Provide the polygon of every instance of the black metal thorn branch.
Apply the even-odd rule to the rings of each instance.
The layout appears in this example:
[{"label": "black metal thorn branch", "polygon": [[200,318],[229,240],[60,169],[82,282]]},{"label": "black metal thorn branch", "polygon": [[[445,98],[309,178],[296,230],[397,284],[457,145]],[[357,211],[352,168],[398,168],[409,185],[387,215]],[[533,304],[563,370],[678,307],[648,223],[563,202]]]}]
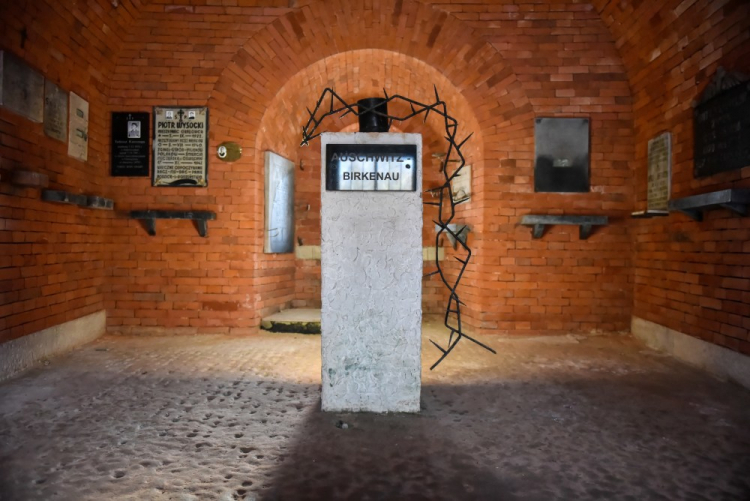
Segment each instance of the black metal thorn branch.
[{"label": "black metal thorn branch", "polygon": [[[438,366],[452,351],[461,339],[465,338],[493,353],[497,351],[463,332],[461,318],[461,306],[466,304],[460,300],[456,291],[472,256],[471,248],[457,237],[467,228],[463,227],[456,233],[449,226],[455,215],[455,203],[452,196],[452,180],[459,175],[465,164],[465,159],[460,148],[472,137],[473,133],[469,134],[461,143],[456,142],[458,124],[457,120],[448,114],[446,103],[440,99],[436,86],[434,84],[435,101],[431,106],[397,94],[389,96],[384,88],[385,104],[394,101],[408,103],[411,111],[403,116],[382,113],[378,108],[383,105],[382,101],[368,108],[356,109],[342,98],[331,88],[325,88],[313,111],[308,110],[309,118],[303,129],[301,145],[306,146],[313,139],[322,134],[316,130],[325,118],[342,113],[340,119],[352,112],[355,116],[367,113],[373,113],[388,118],[390,126],[394,121],[402,122],[423,113],[425,123],[431,111],[443,118],[448,148],[440,169],[445,181],[441,186],[428,191],[439,191],[439,202],[423,202],[438,207],[438,221],[434,221],[438,229],[436,233],[436,248],[440,248],[443,233],[451,235],[467,254],[465,259],[456,258],[461,266],[454,282],[450,283],[440,264],[439,253],[435,256],[437,270],[422,276],[439,275],[440,279],[449,292],[448,304],[445,311],[444,324],[450,331],[447,349],[442,347],[430,338],[430,342],[440,350],[442,354],[429,370]],[[448,165],[451,160],[451,155],[454,151],[459,158],[459,166],[449,175]],[[331,99],[327,111],[317,117],[327,93]],[[449,210],[446,219],[443,213],[446,206]],[[445,205],[446,191],[449,205]],[[456,323],[451,325],[451,314]]]}]

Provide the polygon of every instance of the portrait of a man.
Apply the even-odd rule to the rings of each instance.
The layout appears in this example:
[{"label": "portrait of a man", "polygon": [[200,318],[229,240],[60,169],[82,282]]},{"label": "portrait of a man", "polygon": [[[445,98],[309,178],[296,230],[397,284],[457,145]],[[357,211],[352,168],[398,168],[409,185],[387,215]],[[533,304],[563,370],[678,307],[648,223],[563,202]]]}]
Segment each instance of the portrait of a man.
[{"label": "portrait of a man", "polygon": [[128,139],[140,139],[141,135],[141,125],[140,121],[128,121]]}]

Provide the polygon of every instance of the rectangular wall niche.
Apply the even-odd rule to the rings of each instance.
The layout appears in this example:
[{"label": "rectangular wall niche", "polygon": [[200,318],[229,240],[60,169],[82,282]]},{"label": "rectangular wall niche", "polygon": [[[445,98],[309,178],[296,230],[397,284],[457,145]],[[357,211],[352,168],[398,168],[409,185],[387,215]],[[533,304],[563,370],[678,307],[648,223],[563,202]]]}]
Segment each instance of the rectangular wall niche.
[{"label": "rectangular wall niche", "polygon": [[536,192],[590,192],[589,175],[589,118],[536,118],[535,123],[535,157],[534,186]]},{"label": "rectangular wall niche", "polygon": [[371,165],[372,160],[363,157],[349,163],[350,172],[413,172],[415,185],[407,183],[404,191],[380,191],[373,186],[367,191],[326,189],[327,170],[337,173],[335,165],[326,165],[321,171],[321,266],[322,288],[321,326],[322,334],[322,407],[323,411],[418,412],[420,405],[421,375],[421,293],[422,271],[422,147],[420,134],[360,133],[324,133],[321,137],[323,159],[331,158],[326,152],[340,149],[339,145],[354,145],[358,151],[364,151],[363,145],[374,146],[379,155],[397,154],[399,150],[414,151],[417,164],[406,167],[406,156],[382,166]]},{"label": "rectangular wall niche", "polygon": [[265,226],[264,253],[290,253],[294,251],[294,210],[293,206],[294,186],[294,163],[268,150],[265,154]]}]

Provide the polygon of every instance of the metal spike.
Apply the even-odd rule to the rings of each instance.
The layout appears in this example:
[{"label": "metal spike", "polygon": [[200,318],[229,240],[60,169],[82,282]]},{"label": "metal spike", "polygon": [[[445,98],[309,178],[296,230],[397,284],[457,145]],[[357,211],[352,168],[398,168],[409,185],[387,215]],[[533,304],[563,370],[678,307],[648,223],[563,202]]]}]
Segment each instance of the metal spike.
[{"label": "metal spike", "polygon": [[445,354],[446,352],[446,350],[439,346],[437,343],[430,339],[430,342],[442,352]]},{"label": "metal spike", "polygon": [[473,132],[469,134],[458,146],[459,149],[472,137],[473,133]]}]

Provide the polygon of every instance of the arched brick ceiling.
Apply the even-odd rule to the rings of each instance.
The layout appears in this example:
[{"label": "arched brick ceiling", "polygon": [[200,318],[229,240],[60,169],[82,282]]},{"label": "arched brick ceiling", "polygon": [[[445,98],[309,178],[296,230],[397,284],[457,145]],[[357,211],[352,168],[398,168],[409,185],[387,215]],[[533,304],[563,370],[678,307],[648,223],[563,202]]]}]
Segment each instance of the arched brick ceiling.
[{"label": "arched brick ceiling", "polygon": [[[392,95],[399,94],[430,105],[435,100],[434,85],[447,105],[448,113],[459,121],[458,135],[461,140],[473,131],[477,132],[467,146],[463,155],[477,155],[481,150],[481,135],[479,126],[467,101],[440,72],[419,60],[389,51],[372,49],[343,52],[318,61],[297,73],[276,95],[269,104],[261,122],[257,150],[269,147],[277,151],[292,151],[301,141],[301,124],[305,124],[309,116],[306,108],[313,109],[324,88],[331,87],[351,104],[364,97],[383,96],[383,87]],[[406,132],[420,132],[425,135],[425,141],[446,149],[445,126],[442,118],[433,113],[424,124],[421,116],[397,124],[400,129]],[[328,117],[318,131],[343,129],[357,120],[352,114],[344,118]],[[392,102],[389,109],[392,114],[407,115],[410,111],[409,106]],[[367,68],[367,75],[360,74],[361,68]]]},{"label": "arched brick ceiling", "polygon": [[[113,102],[138,104],[139,97],[154,98],[161,89],[159,75],[164,65],[183,66],[181,101],[202,101],[240,47],[255,38],[263,47],[257,55],[248,49],[248,56],[277,57],[282,80],[313,61],[336,52],[366,48],[383,48],[417,57],[439,68],[451,68],[446,75],[462,89],[472,85],[482,91],[481,84],[505,87],[513,73],[523,80],[532,82],[540,76],[536,68],[540,60],[549,64],[551,72],[556,66],[567,65],[579,56],[597,67],[596,72],[617,71],[621,64],[615,50],[607,47],[618,36],[608,34],[613,22],[602,23],[598,14],[609,20],[601,5],[632,2],[596,1],[596,10],[591,4],[568,0],[549,0],[543,4],[524,0],[473,3],[470,8],[463,4],[389,0],[380,3],[340,0],[282,0],[232,7],[212,5],[200,0],[186,0],[172,4],[147,0],[135,0],[128,8],[137,18],[128,22],[123,50],[118,52],[118,66],[113,73]],[[201,57],[198,71],[186,66],[191,56],[179,52],[198,52],[208,49]],[[462,61],[481,67],[483,75],[477,79]],[[539,39],[542,31],[565,36],[566,40]],[[615,14],[617,24],[630,13],[618,10]],[[142,81],[134,90],[131,80],[136,73]],[[528,95],[542,107],[544,96]],[[524,100],[513,99],[517,107]],[[134,69],[131,58],[138,60]],[[496,59],[505,61],[499,67]]]},{"label": "arched brick ceiling", "polygon": [[[530,111],[530,105],[512,71],[490,45],[475,37],[472,31],[455,18],[418,2],[384,2],[373,8],[361,1],[318,2],[309,4],[282,17],[256,34],[236,53],[211,92],[212,102],[219,106],[223,104],[234,106],[236,118],[244,115],[244,121],[257,122],[264,112],[257,103],[271,101],[277,92],[297,73],[320,60],[342,52],[353,53],[359,50],[380,49],[410,56],[438,69],[469,100],[482,128],[511,122],[514,116]],[[364,73],[370,70],[365,66],[356,68]]]}]

